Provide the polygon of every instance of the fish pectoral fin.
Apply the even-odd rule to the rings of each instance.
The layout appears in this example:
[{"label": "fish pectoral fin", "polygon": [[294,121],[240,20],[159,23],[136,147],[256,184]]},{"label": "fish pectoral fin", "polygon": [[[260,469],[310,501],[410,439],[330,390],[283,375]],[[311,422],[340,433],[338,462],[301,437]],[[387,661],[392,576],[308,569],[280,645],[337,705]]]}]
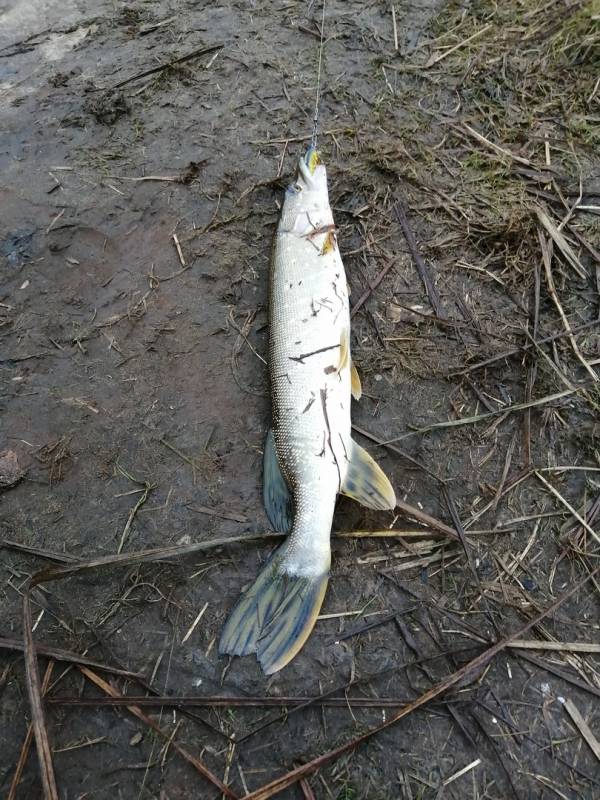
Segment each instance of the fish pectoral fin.
[{"label": "fish pectoral fin", "polygon": [[255,652],[265,674],[273,674],[290,662],[302,647],[313,629],[323,601],[328,581],[328,572],[312,577],[290,575],[283,569],[281,553],[288,546],[284,544],[269,561],[248,591],[242,595],[225,624],[220,638],[219,653],[242,656]]},{"label": "fish pectoral fin", "polygon": [[360,377],[356,367],[352,362],[351,364],[351,393],[353,398],[357,401],[361,399],[362,393],[362,387]]},{"label": "fish pectoral fin", "polygon": [[293,498],[279,465],[276,451],[273,430],[269,429],[265,442],[263,464],[263,500],[266,512],[273,529],[286,534],[290,532],[293,522],[294,509],[293,504]]},{"label": "fish pectoral fin", "polygon": [[351,447],[348,454],[349,460],[346,475],[342,486],[341,493],[356,500],[364,506],[377,510],[392,510],[396,504],[395,493],[387,477],[368,452],[353,440],[351,440]]}]

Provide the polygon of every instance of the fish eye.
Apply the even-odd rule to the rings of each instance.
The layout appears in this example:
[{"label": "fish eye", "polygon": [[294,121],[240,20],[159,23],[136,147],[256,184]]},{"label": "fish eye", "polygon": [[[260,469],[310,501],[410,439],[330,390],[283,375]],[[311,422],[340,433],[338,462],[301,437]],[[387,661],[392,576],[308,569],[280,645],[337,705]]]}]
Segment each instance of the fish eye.
[{"label": "fish eye", "polygon": [[295,191],[299,192],[302,190],[302,186],[298,183],[295,183],[293,189],[294,187]]}]

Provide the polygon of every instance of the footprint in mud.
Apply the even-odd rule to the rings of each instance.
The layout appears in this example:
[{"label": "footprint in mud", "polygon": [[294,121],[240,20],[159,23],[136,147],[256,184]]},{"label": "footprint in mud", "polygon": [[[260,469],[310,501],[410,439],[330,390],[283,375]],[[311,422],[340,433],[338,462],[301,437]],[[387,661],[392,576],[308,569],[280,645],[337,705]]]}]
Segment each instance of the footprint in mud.
[{"label": "footprint in mud", "polygon": [[31,259],[33,249],[32,244],[35,231],[32,229],[21,229],[13,232],[0,242],[0,254],[5,257],[8,266],[15,267],[20,267],[26,262]]},{"label": "footprint in mud", "polygon": [[84,104],[84,109],[94,117],[98,123],[106,125],[112,125],[122,116],[130,112],[130,108],[124,95],[121,91],[109,90],[88,98]]}]

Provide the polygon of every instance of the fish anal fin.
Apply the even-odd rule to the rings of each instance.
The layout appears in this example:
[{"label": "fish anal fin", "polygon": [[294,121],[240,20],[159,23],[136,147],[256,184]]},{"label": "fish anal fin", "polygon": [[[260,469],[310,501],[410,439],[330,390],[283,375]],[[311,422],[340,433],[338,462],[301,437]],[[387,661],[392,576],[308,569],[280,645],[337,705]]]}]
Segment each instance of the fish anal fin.
[{"label": "fish anal fin", "polygon": [[387,476],[365,449],[352,440],[348,455],[349,460],[346,475],[342,486],[341,493],[359,502],[364,506],[377,510],[392,510],[396,504],[395,494]]},{"label": "fish anal fin", "polygon": [[356,401],[360,400],[362,393],[362,387],[360,377],[356,367],[352,362],[351,364],[351,390],[352,396]]},{"label": "fish anal fin", "polygon": [[289,574],[283,569],[281,553],[287,545],[283,546],[263,569],[250,589],[241,597],[231,613],[222,631],[219,646],[220,653],[241,656],[255,653],[265,674],[273,674],[289,663],[304,645],[314,626],[324,598],[328,581],[328,571],[315,576],[298,576]]},{"label": "fish anal fin", "polygon": [[286,534],[290,532],[293,522],[293,498],[291,493],[279,466],[273,432],[271,428],[267,434],[264,450],[263,467],[263,500],[266,512],[273,529]]}]

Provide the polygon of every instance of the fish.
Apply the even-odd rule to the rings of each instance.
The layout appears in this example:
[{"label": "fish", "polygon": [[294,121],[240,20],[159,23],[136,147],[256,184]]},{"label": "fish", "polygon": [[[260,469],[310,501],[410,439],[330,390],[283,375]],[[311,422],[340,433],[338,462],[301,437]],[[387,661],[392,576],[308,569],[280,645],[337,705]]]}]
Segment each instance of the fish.
[{"label": "fish", "polygon": [[263,464],[263,501],[272,528],[288,535],[232,610],[222,630],[219,646],[220,654],[243,656],[255,653],[265,675],[274,674],[290,662],[303,646],[315,625],[327,588],[331,560],[330,537],[337,495],[345,495],[372,509],[383,511],[395,508],[396,496],[388,478],[370,455],[351,437],[351,398],[360,399],[361,383],[350,353],[350,316],[348,286],[337,240],[337,231],[329,201],[326,168],[318,151],[312,146],[299,158],[296,179],[286,190],[274,241],[269,280],[269,337],[268,360],[272,407],[272,425],[266,437]]}]

